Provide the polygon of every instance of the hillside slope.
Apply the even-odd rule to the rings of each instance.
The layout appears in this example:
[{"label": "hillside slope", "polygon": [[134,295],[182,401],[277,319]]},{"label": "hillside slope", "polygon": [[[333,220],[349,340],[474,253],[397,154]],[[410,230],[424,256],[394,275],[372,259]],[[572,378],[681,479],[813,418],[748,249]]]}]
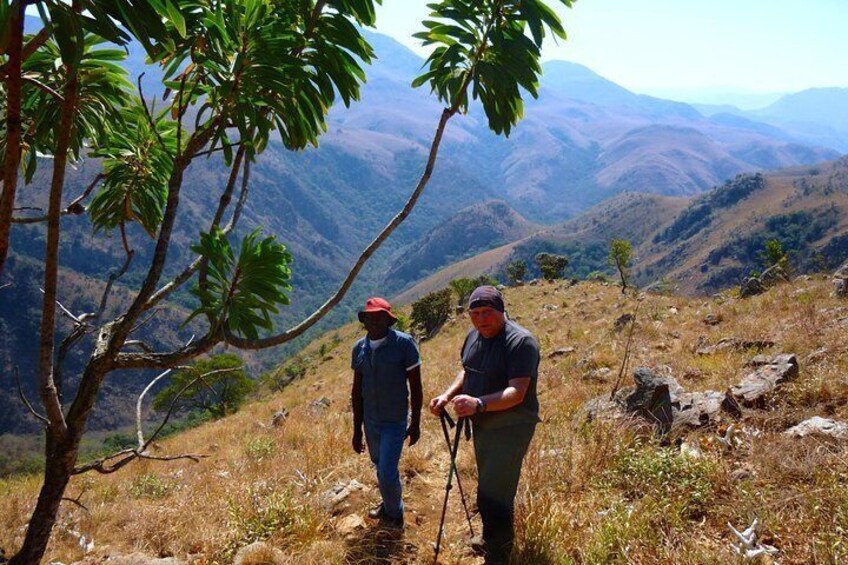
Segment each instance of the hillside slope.
[{"label": "hillside slope", "polygon": [[634,253],[632,272],[637,285],[648,285],[661,281],[686,294],[709,294],[740,283],[744,277],[765,267],[761,256],[767,240],[776,239],[787,253],[791,267],[801,273],[835,268],[848,258],[848,157],[812,166],[784,169],[765,174],[740,175],[701,195],[689,199],[627,193],[611,199],[555,228],[548,228],[524,239],[451,265],[421,281],[398,297],[401,302],[408,302],[445,285],[451,278],[504,273],[507,262],[522,259],[531,267],[530,277],[539,276],[533,269],[532,258],[540,251],[564,254],[571,259],[566,275],[584,277],[592,271],[611,271],[607,262],[609,243],[614,237],[632,242]]},{"label": "hillside slope", "polygon": [[[730,563],[736,559],[727,522],[742,530],[757,516],[761,541],[777,548],[780,563],[843,562],[848,556],[845,546],[848,460],[845,442],[787,438],[781,432],[812,415],[848,420],[848,353],[844,344],[845,304],[831,297],[829,281],[799,280],[747,301],[726,298],[708,301],[672,296],[623,297],[616,287],[594,283],[538,285],[506,290],[507,308],[517,320],[537,334],[544,353],[538,388],[543,417],[525,464],[516,517],[519,563],[681,562]],[[366,456],[351,452],[348,347],[361,331],[350,324],[303,351],[310,367],[306,376],[280,393],[268,395],[234,415],[158,444],[156,454],[197,453],[209,456],[198,462],[140,462],[110,476],[75,476],[68,492],[87,508],[65,504],[46,559],[70,563],[85,557],[74,532],[96,542],[85,562],[136,552],[196,563],[229,563],[238,549],[262,539],[286,555],[276,563],[431,563],[449,461],[437,420],[425,416],[420,444],[405,450],[401,465],[409,523],[401,539],[358,523],[378,497],[374,473]],[[647,365],[661,374],[674,376],[688,390],[722,390],[752,370],[744,365],[754,353],[728,349],[707,355],[694,355],[695,347],[729,337],[775,342],[767,351],[796,353],[801,374],[768,401],[768,410],[746,409],[734,449],[724,450],[718,440],[725,427],[689,433],[686,443],[701,447],[698,458],[683,457],[676,446],[664,448],[622,423],[585,423],[584,402],[612,390],[628,335],[612,328],[621,313],[637,313],[630,369]],[[450,321],[434,339],[421,343],[426,400],[442,390],[458,370],[456,353],[468,326],[465,318]],[[0,479],[0,544],[9,554],[21,543],[22,528],[35,496],[36,478]],[[456,490],[452,491],[441,563],[480,563],[469,557],[461,540],[468,534]],[[348,485],[353,479],[365,486],[331,510],[322,505],[323,494],[336,485]],[[473,491],[475,482],[472,447],[463,442],[458,465],[466,490]],[[270,426],[272,415],[283,407],[290,412],[282,427]],[[552,359],[548,354],[567,345],[575,351]],[[704,324],[707,314],[719,325]]]}]

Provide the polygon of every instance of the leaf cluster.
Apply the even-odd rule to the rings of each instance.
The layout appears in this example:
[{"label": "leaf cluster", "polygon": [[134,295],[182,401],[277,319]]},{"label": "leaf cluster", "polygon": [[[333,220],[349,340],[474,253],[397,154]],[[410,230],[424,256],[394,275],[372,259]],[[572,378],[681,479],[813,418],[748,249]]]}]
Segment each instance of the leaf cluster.
[{"label": "leaf cluster", "polygon": [[417,301],[413,303],[410,317],[413,327],[418,327],[422,329],[425,334],[429,334],[434,330],[446,322],[450,314],[452,301],[451,302],[452,292],[450,288],[446,288],[426,295]]},{"label": "leaf cluster", "polygon": [[562,278],[565,269],[569,262],[568,258],[562,255],[540,252],[535,257],[535,261],[539,268],[545,280],[550,281],[557,279]]},{"label": "leaf cluster", "polygon": [[284,246],[273,237],[261,238],[258,228],[244,238],[237,258],[227,238],[219,228],[209,233],[202,233],[198,244],[191,248],[208,263],[206,280],[193,288],[192,293],[200,299],[201,306],[195,310],[186,322],[201,314],[205,315],[214,329],[220,328],[232,334],[251,339],[258,338],[260,329],[269,331],[273,329],[272,314],[278,314],[277,305],[286,305],[290,302],[286,292],[291,289],[290,281],[291,273],[289,265],[293,259]]},{"label": "leaf cluster", "polygon": [[[430,18],[423,23],[427,30],[414,35],[427,46],[435,46],[426,63],[428,70],[413,81],[414,87],[429,83],[433,92],[455,112],[467,113],[469,102],[467,90],[470,86],[472,98],[481,102],[490,127],[495,133],[508,135],[522,117],[524,110],[523,91],[534,97],[538,97],[539,77],[542,72],[540,61],[542,45],[547,32],[565,40],[566,34],[556,13],[544,0],[444,0],[428,5],[431,9]],[[571,0],[558,0],[565,6],[571,6]]]}]

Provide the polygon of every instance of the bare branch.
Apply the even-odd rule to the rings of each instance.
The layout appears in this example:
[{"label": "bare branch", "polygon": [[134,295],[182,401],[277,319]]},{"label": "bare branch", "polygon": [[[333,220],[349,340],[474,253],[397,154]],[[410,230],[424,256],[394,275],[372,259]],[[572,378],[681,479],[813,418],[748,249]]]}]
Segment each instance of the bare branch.
[{"label": "bare branch", "polygon": [[152,353],[155,351],[152,347],[141,340],[127,340],[124,344],[125,347],[137,347],[148,353]]},{"label": "bare branch", "polygon": [[13,282],[9,282],[0,285],[0,291],[1,291],[7,288],[14,286],[14,284]]},{"label": "bare branch", "polygon": [[627,366],[629,362],[632,349],[632,339],[641,302],[637,302],[636,308],[634,312],[629,331],[621,366],[615,383],[610,395],[610,400],[613,400],[622,383],[623,378],[627,371]]},{"label": "bare branch", "polygon": [[[81,202],[90,195],[94,188],[106,176],[102,173],[99,173],[82,194],[68,204],[61,212],[61,216],[70,215],[79,215],[85,212],[85,208]],[[29,218],[24,218],[14,217],[11,219],[12,223],[25,224],[43,223],[49,220],[47,214]],[[21,211],[29,210],[42,212],[43,208],[31,207],[21,207],[14,210]]]},{"label": "bare branch", "polygon": [[61,500],[65,502],[69,502],[74,504],[83,510],[90,513],[90,511],[85,505],[80,502],[79,498],[75,499],[67,497],[63,497]]},{"label": "bare branch", "polygon": [[131,329],[128,335],[132,334],[145,325],[151,321],[152,321],[155,316],[159,313],[163,311],[163,308],[157,308],[151,312],[148,316]]},{"label": "bare branch", "polygon": [[[58,300],[54,301],[59,307],[63,313],[73,321],[76,325],[82,324],[82,320],[76,316],[69,310]],[[43,288],[38,288],[42,294],[46,294]]]},{"label": "bare branch", "polygon": [[144,397],[152,388],[157,383],[172,372],[172,368],[161,373],[150,382],[141,393],[137,400],[136,409],[137,434],[139,450],[143,450],[146,444],[143,437],[142,420],[142,405]]},{"label": "bare branch", "polygon": [[205,151],[199,152],[194,156],[198,157],[210,155],[216,152],[222,151],[228,148],[242,147],[243,146],[241,141],[233,143],[223,144]]},{"label": "bare branch", "polygon": [[173,368],[210,350],[223,339],[223,335],[220,331],[203,337],[198,341],[173,352],[148,354],[149,353],[134,353],[122,352],[117,355],[114,364],[114,369],[144,368],[153,369],[162,369]]},{"label": "bare branch", "polygon": [[[152,296],[145,306],[145,310],[152,308],[183,285],[202,267],[204,262],[202,257],[198,256],[187,268],[171,281],[162,287]],[[241,146],[235,157],[227,186],[219,201],[219,205],[212,223],[213,228],[218,225],[223,214],[229,205],[239,169],[244,159],[245,147]],[[242,184],[239,199],[230,221],[223,231],[225,235],[230,233],[234,228],[239,218],[248,194],[250,160],[245,163],[245,171],[242,177]]]},{"label": "bare branch", "polygon": [[117,280],[119,278],[125,274],[134,256],[134,250],[128,250],[124,263],[119,271],[110,272],[97,312],[95,314],[95,319],[100,319],[105,310],[112,287]]},{"label": "bare branch", "polygon": [[47,426],[50,424],[49,420],[45,417],[37,413],[32,405],[26,397],[22,389],[22,386],[20,381],[19,370],[17,365],[14,370],[16,384],[20,398],[29,411],[35,418],[39,420]]},{"label": "bare branch", "polygon": [[434,168],[444,130],[449,120],[456,112],[455,108],[444,109],[431,145],[429,156],[425,169],[416,187],[403,208],[365,249],[335,294],[311,315],[296,326],[278,335],[254,340],[243,338],[225,331],[225,341],[237,347],[244,349],[261,349],[285,343],[299,336],[320,320],[337,304],[341,301],[366,262],[382,243],[411,212],[424,189],[428,183]]}]

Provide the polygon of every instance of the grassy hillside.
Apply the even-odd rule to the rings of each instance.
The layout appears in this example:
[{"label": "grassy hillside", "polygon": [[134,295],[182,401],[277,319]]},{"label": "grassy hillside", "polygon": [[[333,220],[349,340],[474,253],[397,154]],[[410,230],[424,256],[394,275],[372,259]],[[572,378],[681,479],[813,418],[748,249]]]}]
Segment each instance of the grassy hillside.
[{"label": "grassy hillside", "polygon": [[[696,347],[727,337],[774,341],[767,353],[790,352],[799,356],[800,376],[769,400],[767,410],[745,410],[743,445],[728,451],[716,441],[723,428],[690,433],[686,443],[702,446],[702,457],[684,458],[676,446],[664,447],[624,423],[586,423],[582,407],[588,399],[611,392],[613,378],[596,369],[608,368],[615,376],[624,352],[626,333],[613,330],[616,318],[637,309],[636,300],[600,283],[542,284],[505,291],[510,314],[538,335],[544,354],[538,387],[543,417],[525,464],[517,520],[519,563],[733,563],[729,522],[742,529],[756,516],[761,521],[760,539],[777,548],[780,563],[839,563],[848,559],[845,534],[848,529],[848,451],[845,444],[813,439],[789,439],[780,432],[812,415],[848,420],[848,353],[844,341],[846,304],[830,296],[830,281],[804,278],[747,301],[648,295],[639,300],[630,367],[645,366],[674,377],[688,390],[723,390],[749,372],[745,365],[754,352],[727,351],[696,356]],[[208,455],[199,462],[137,463],[111,476],[75,476],[67,493],[86,507],[66,503],[46,558],[71,563],[84,557],[73,531],[96,541],[90,559],[139,552],[199,563],[230,563],[237,549],[261,538],[282,551],[288,563],[431,563],[448,462],[437,420],[425,416],[421,443],[406,451],[401,464],[409,522],[402,540],[368,529],[356,530],[346,538],[338,531],[351,515],[362,516],[378,497],[375,476],[366,458],[350,450],[349,370],[348,347],[361,332],[351,324],[309,346],[303,354],[311,359],[307,375],[278,394],[269,394],[230,417],[190,431],[157,445],[155,454],[194,453]],[[465,318],[450,321],[435,338],[421,344],[426,400],[441,390],[458,370],[457,352],[469,323]],[[0,481],[0,545],[9,553],[20,544],[23,525],[35,498],[36,476]],[[448,519],[443,563],[472,563],[460,541],[467,531],[454,490]],[[366,486],[341,505],[335,515],[321,505],[322,492],[354,479]],[[475,478],[470,444],[462,444],[459,467],[466,488],[473,489]],[[270,426],[272,414],[285,406],[291,414],[280,428]],[[560,347],[575,347],[575,352],[552,359],[547,354]],[[717,326],[703,323],[708,314],[721,321]],[[325,408],[314,402],[324,397],[330,402]]]},{"label": "grassy hillside", "polygon": [[532,267],[532,258],[540,251],[564,254],[571,259],[566,276],[584,277],[595,270],[613,272],[607,263],[609,244],[613,238],[627,239],[633,244],[634,256],[632,270],[636,284],[643,286],[661,282],[684,294],[708,294],[740,283],[745,276],[765,268],[762,257],[766,241],[776,238],[788,254],[789,264],[798,273],[832,270],[848,258],[848,157],[807,167],[795,167],[764,174],[740,175],[693,199],[628,193],[610,199],[563,224],[450,266],[421,281],[398,297],[402,301],[409,301],[447,284],[452,278],[489,273],[503,273],[507,262],[523,259]]}]

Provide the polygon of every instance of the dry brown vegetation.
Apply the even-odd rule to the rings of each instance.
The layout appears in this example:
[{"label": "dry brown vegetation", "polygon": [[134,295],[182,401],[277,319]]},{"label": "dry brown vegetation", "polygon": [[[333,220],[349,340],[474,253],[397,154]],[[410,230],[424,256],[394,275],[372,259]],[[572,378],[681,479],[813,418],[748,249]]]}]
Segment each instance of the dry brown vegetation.
[{"label": "dry brown vegetation", "polygon": [[[744,426],[762,433],[751,435],[742,447],[728,452],[715,440],[722,430],[704,429],[686,439],[703,447],[703,458],[690,458],[622,424],[585,423],[583,402],[610,391],[625,349],[626,333],[613,330],[616,317],[635,310],[637,300],[601,283],[553,283],[506,290],[509,313],[538,336],[544,355],[539,384],[543,416],[524,468],[517,521],[519,563],[733,563],[729,522],[742,529],[759,516],[762,540],[778,548],[780,563],[836,563],[848,560],[848,460],[845,445],[817,439],[788,439],[780,432],[812,415],[848,420],[848,359],[844,337],[848,306],[832,297],[828,281],[801,279],[749,300],[646,295],[639,308],[630,369],[643,365],[673,376],[688,390],[721,390],[739,380],[753,351],[695,356],[696,345],[730,337],[774,340],[773,352],[797,353],[801,375],[770,400],[768,410],[746,410]],[[66,502],[47,554],[49,561],[75,562],[85,557],[74,531],[96,541],[89,558],[138,552],[174,556],[191,563],[230,563],[238,549],[260,539],[283,551],[291,563],[431,563],[449,461],[437,420],[425,416],[421,442],[405,452],[402,463],[408,514],[406,531],[400,539],[369,528],[346,540],[335,527],[351,513],[362,515],[378,499],[375,476],[366,457],[350,450],[349,347],[361,330],[351,324],[306,348],[314,360],[305,377],[228,417],[174,437],[157,446],[162,453],[201,452],[210,455],[199,463],[140,462],[111,476],[76,476],[67,493],[86,507]],[[434,339],[422,343],[426,400],[441,390],[458,369],[458,349],[469,324],[464,318],[450,321]],[[0,481],[0,546],[10,552],[22,542],[23,526],[35,501],[37,476]],[[443,563],[473,563],[463,544],[467,529],[455,489],[448,517]],[[321,493],[355,478],[368,489],[353,495],[335,517],[321,506]],[[463,442],[459,465],[467,489],[475,487],[471,446]],[[283,427],[270,427],[272,414],[284,406],[291,412]],[[612,369],[605,382],[586,377],[600,366]],[[575,347],[575,352],[550,360],[546,354],[559,347]],[[722,317],[714,327],[702,322],[707,313]],[[332,401],[326,409],[309,405],[323,396]]]}]

